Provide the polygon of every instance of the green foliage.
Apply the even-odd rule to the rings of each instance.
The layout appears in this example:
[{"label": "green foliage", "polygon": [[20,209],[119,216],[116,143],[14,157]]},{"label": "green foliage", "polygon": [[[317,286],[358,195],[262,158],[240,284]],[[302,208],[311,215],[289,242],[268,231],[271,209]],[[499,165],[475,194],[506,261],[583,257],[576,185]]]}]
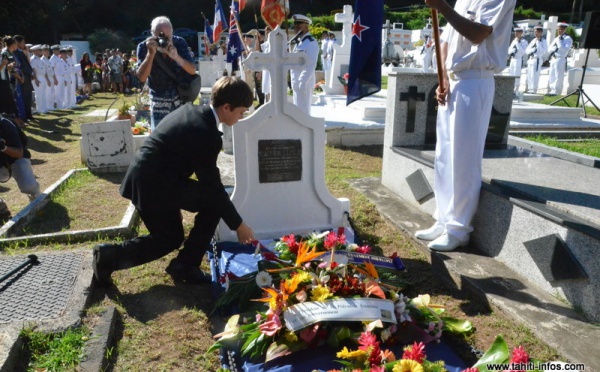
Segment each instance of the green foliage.
[{"label": "green foliage", "polygon": [[70,329],[66,331],[58,333],[50,333],[36,332],[32,329],[23,329],[20,334],[25,343],[25,346],[30,356],[30,367],[34,370],[41,370],[56,371],[71,370],[78,365],[84,354],[84,346],[89,334],[88,329]]},{"label": "green foliage", "polygon": [[590,139],[582,139],[579,141],[574,141],[564,142],[560,141],[556,138],[539,135],[534,137],[524,137],[528,140],[533,141],[544,144],[548,146],[555,147],[587,155],[596,157],[600,157],[600,139],[588,138]]},{"label": "green foliage", "polygon": [[313,23],[309,27],[311,34],[315,36],[319,37],[324,29],[329,30],[340,29],[343,25],[339,23],[335,23],[334,16],[332,15],[326,15],[322,16],[318,16],[312,17]]},{"label": "green foliage", "polygon": [[542,14],[542,12],[536,12],[535,10],[531,9],[526,9],[522,6],[524,5],[519,5],[519,6],[515,8],[514,15],[514,20],[531,19],[540,19]]},{"label": "green foliage", "polygon": [[118,48],[122,51],[126,51],[133,50],[136,46],[130,38],[124,33],[120,31],[114,31],[104,28],[102,29],[98,29],[88,36],[88,40],[90,44],[90,50],[102,52],[106,49],[113,49]]},{"label": "green foliage", "polygon": [[[427,21],[431,16],[431,10],[426,7],[411,6],[409,11],[401,12],[390,12],[387,7],[384,6],[384,18],[389,19],[391,23],[404,23],[404,29],[408,29],[413,30],[425,28]],[[440,14],[440,24],[446,23],[443,19]]]}]

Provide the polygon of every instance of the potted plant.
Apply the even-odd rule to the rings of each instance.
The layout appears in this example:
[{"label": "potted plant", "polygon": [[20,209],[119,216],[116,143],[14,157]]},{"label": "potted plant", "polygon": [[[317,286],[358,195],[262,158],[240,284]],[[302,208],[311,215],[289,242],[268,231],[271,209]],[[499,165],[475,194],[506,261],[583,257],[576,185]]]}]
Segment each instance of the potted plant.
[{"label": "potted plant", "polygon": [[[121,104],[118,108],[118,120],[125,120],[127,119],[132,120],[132,116],[130,112],[130,105],[128,101],[124,99],[122,99],[122,103]],[[133,123],[135,122],[134,120]]]},{"label": "potted plant", "polygon": [[147,92],[145,89],[133,88],[132,90],[135,94],[135,101],[133,106],[136,111],[136,117],[141,118],[150,119],[150,100]]}]

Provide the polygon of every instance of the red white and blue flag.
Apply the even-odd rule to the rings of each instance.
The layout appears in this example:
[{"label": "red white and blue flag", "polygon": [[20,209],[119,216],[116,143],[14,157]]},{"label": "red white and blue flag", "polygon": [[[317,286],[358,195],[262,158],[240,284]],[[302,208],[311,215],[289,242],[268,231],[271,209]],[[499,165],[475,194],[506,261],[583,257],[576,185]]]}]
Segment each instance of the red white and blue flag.
[{"label": "red white and blue flag", "polygon": [[205,20],[205,26],[204,30],[205,34],[204,43],[205,55],[208,56],[210,55],[210,47],[213,43],[214,42],[213,37],[213,30],[208,19],[206,17]]},{"label": "red white and blue flag", "polygon": [[224,31],[228,29],[225,13],[220,2],[220,0],[216,0],[215,7],[215,12],[213,26],[214,27],[213,32],[214,39],[213,42],[217,42],[219,40],[220,34]]},{"label": "red white and blue flag", "polygon": [[356,0],[354,20],[352,27],[351,52],[350,57],[348,86],[347,105],[362,98],[373,94],[381,90],[381,72],[382,28],[383,20],[384,0]]},{"label": "red white and blue flag", "polygon": [[238,28],[237,14],[235,8],[234,3],[231,8],[229,27],[229,38],[227,52],[227,62],[232,64],[232,71],[239,71],[239,58],[244,48],[240,35]]}]

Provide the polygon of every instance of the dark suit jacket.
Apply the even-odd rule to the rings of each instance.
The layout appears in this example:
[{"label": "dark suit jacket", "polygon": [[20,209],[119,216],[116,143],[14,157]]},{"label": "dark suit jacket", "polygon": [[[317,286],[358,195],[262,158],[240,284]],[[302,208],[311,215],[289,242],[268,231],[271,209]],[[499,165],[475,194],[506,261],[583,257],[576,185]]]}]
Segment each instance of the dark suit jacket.
[{"label": "dark suit jacket", "polygon": [[[209,106],[194,106],[187,103],[166,116],[135,155],[126,174],[120,190],[122,196],[129,199],[140,211],[158,211],[162,208],[176,208],[196,212],[200,209],[218,214],[233,231],[243,222],[220,180],[220,172],[217,166],[217,158],[222,147],[222,134],[218,129],[215,117]],[[190,179],[191,174],[196,175],[198,181]]]}]

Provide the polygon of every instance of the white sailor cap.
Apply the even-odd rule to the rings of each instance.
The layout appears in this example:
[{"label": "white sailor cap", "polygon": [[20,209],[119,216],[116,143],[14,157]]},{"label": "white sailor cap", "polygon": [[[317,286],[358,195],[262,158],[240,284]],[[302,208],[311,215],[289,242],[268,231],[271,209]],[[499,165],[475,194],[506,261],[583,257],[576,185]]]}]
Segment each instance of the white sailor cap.
[{"label": "white sailor cap", "polygon": [[38,44],[39,45],[35,45],[31,47],[30,48],[31,51],[41,50],[42,48],[42,46]]},{"label": "white sailor cap", "polygon": [[564,22],[560,22],[556,25],[559,27],[569,27],[569,24],[568,24]]},{"label": "white sailor cap", "polygon": [[32,44],[26,44],[27,49],[28,48],[30,48],[34,45]]},{"label": "white sailor cap", "polygon": [[303,23],[312,24],[312,20],[304,15],[300,14],[295,14],[292,17],[292,21],[293,19],[294,23],[298,22],[299,23]]},{"label": "white sailor cap", "polygon": [[44,44],[41,46],[42,50],[46,50],[51,48],[49,46],[48,44]]},{"label": "white sailor cap", "polygon": [[542,30],[544,29],[543,26],[539,25],[537,26],[536,27],[535,25],[534,30]]},{"label": "white sailor cap", "polygon": [[517,27],[513,29],[515,30],[513,31],[518,32],[523,32],[523,28],[519,27]]}]

